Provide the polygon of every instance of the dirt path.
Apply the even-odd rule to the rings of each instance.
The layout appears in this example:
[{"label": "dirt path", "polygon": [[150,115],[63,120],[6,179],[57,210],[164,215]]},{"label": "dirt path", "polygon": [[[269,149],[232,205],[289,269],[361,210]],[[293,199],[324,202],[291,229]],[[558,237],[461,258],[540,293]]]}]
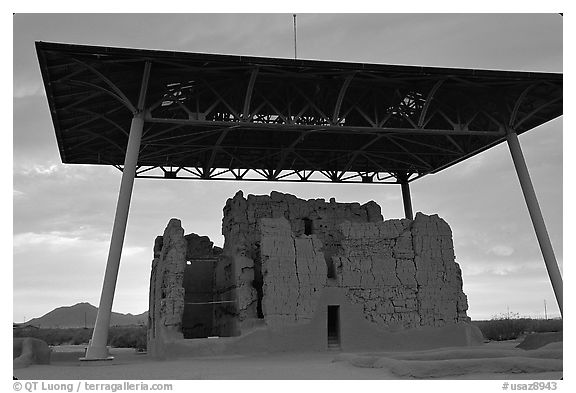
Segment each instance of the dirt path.
[{"label": "dirt path", "polygon": [[132,350],[112,349],[115,360],[107,362],[81,362],[77,360],[82,352],[65,351],[54,354],[51,365],[36,365],[14,370],[14,376],[20,379],[47,380],[196,380],[200,379],[217,380],[290,380],[325,379],[329,380],[428,379],[477,379],[500,380],[526,379],[535,380],[559,380],[562,376],[562,344],[558,343],[533,351],[526,351],[516,348],[513,342],[487,343],[478,347],[443,348],[435,350],[388,353],[374,353],[341,354],[337,352],[313,353],[283,353],[196,357],[159,361],[137,354]]},{"label": "dirt path", "polygon": [[374,379],[393,379],[392,375],[383,370],[358,368],[342,362],[333,362],[334,354],[275,354],[271,355],[230,356],[203,358],[189,358],[176,360],[158,361],[118,356],[118,360],[108,363],[56,362],[50,365],[36,365],[23,369],[14,370],[14,375],[20,379],[68,379],[79,380],[103,379],[154,380],[159,379],[172,380],[219,379]]}]

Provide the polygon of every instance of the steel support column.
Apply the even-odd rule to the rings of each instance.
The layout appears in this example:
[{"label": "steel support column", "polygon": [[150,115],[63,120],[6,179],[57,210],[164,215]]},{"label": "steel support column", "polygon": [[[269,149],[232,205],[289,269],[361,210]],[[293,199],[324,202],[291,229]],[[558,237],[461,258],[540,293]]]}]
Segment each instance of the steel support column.
[{"label": "steel support column", "polygon": [[107,341],[113,300],[126,228],[130,203],[136,171],[141,138],[143,130],[144,120],[144,113],[137,113],[132,119],[118,199],[105,274],[98,311],[92,338],[86,352],[84,360],[99,360],[112,359],[108,352]]},{"label": "steel support column", "polygon": [[555,295],[561,313],[563,316],[563,281],[555,256],[535,192],[521,148],[517,134],[512,130],[508,130],[506,137],[507,141],[522,190],[540,247],[548,273]]},{"label": "steel support column", "polygon": [[413,213],[411,199],[410,190],[408,181],[408,177],[407,173],[402,175],[398,176],[398,180],[400,181],[402,194],[403,203],[405,214],[405,218],[409,219],[413,219]]}]

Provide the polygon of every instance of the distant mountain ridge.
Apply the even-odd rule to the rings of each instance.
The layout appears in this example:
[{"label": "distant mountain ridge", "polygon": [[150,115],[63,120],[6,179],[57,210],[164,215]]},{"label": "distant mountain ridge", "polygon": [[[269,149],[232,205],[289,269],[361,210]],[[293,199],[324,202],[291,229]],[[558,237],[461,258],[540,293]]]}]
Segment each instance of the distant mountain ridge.
[{"label": "distant mountain ridge", "polygon": [[[25,322],[25,325],[30,325],[42,328],[93,328],[94,326],[98,310],[98,308],[86,302],[68,306],[59,307],[42,316]],[[148,312],[136,315],[112,312],[110,326],[147,325]]]}]

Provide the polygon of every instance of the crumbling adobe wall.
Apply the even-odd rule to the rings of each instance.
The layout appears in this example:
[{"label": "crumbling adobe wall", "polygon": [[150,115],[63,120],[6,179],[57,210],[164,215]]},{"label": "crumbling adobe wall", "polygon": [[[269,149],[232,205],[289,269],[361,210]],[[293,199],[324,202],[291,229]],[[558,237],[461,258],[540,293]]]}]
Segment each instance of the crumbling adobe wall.
[{"label": "crumbling adobe wall", "polygon": [[[468,321],[466,297],[462,290],[461,270],[455,260],[451,231],[447,223],[436,215],[430,217],[418,212],[414,220],[404,219],[383,221],[378,205],[372,202],[365,205],[336,203],[333,199],[328,203],[322,200],[302,200],[290,195],[273,193],[269,196],[249,196],[245,199],[240,192],[228,201],[224,210],[223,233],[226,238],[220,270],[228,270],[229,295],[237,297],[238,315],[229,315],[229,319],[239,322],[260,317],[270,326],[309,321],[316,311],[316,300],[324,287],[330,286],[344,289],[350,302],[361,306],[366,320],[385,328],[412,328],[420,326],[436,327],[455,322]],[[336,269],[335,280],[327,277],[327,260],[332,262]],[[303,227],[305,218],[312,221],[312,234],[306,235]]]},{"label": "crumbling adobe wall", "polygon": [[[343,312],[354,308],[354,321],[362,317],[376,327],[390,328],[439,327],[452,323],[466,321],[467,300],[462,290],[461,270],[455,260],[451,230],[447,223],[436,215],[430,216],[418,213],[414,220],[400,219],[383,221],[379,206],[372,201],[364,205],[299,199],[293,196],[274,192],[269,196],[250,196],[245,199],[240,191],[226,203],[223,220],[224,250],[213,247],[209,239],[192,234],[185,236],[179,220],[171,219],[163,236],[156,238],[151,278],[148,341],[150,354],[161,357],[166,343],[183,339],[182,328],[185,303],[209,301],[204,285],[188,295],[184,287],[187,261],[207,257],[213,262],[213,300],[221,306],[214,308],[211,329],[212,335],[236,336],[248,333],[252,327],[264,324],[269,327],[316,326],[326,311],[326,305],[341,304]],[[209,273],[198,271],[196,278],[208,277]],[[197,318],[198,311],[193,311],[190,318]],[[187,282],[194,283],[195,277],[189,277]],[[204,297],[186,299],[187,295]],[[335,275],[329,274],[332,265]]]},{"label": "crumbling adobe wall", "polygon": [[154,256],[151,273],[149,299],[148,332],[147,336],[148,352],[155,356],[163,356],[163,346],[167,342],[183,338],[181,327],[182,317],[184,310],[184,295],[185,291],[183,285],[184,273],[186,266],[186,257],[187,243],[184,237],[184,231],[179,220],[171,218],[162,236],[155,239]]},{"label": "crumbling adobe wall", "polygon": [[460,268],[455,261],[451,230],[447,223],[436,215],[428,216],[418,212],[415,219],[389,220],[379,223],[357,224],[344,222],[341,226],[343,237],[340,254],[335,257],[338,281],[338,286],[348,288],[348,299],[362,305],[365,318],[380,325],[388,327],[412,328],[420,326],[439,326],[469,320],[465,313],[468,307],[466,297],[462,290],[462,281]]},{"label": "crumbling adobe wall", "polygon": [[327,281],[327,270],[322,250],[322,242],[314,235],[309,236],[305,235],[296,236],[291,230],[290,222],[284,218],[272,219],[262,218],[260,222],[261,244],[260,248],[263,280],[263,297],[262,308],[268,326],[281,326],[290,323],[311,321],[317,308],[316,304],[319,296]]},{"label": "crumbling adobe wall", "polygon": [[185,272],[191,269],[194,265],[187,265],[187,261],[199,258],[207,258],[218,257],[222,250],[214,246],[208,237],[191,234],[185,236],[180,220],[172,218],[169,222],[162,236],[156,238],[154,244],[154,258],[152,262],[150,281],[148,325],[147,340],[149,353],[154,356],[163,356],[164,347],[166,343],[183,338],[182,323],[186,305],[185,301],[186,289],[184,284]]},{"label": "crumbling adobe wall", "polygon": [[[221,299],[236,299],[238,307],[236,315],[225,315],[219,323],[229,326],[233,325],[234,320],[242,322],[248,319],[262,317],[262,300],[263,287],[261,243],[262,235],[260,225],[263,218],[275,219],[280,218],[287,220],[294,238],[298,238],[306,233],[306,220],[313,234],[322,246],[320,250],[326,267],[332,260],[331,256],[338,250],[341,234],[339,226],[343,221],[356,222],[379,222],[383,220],[379,205],[372,201],[362,205],[358,203],[338,203],[332,198],[329,203],[322,199],[302,200],[292,195],[273,192],[268,196],[249,195],[246,199],[240,190],[234,197],[228,200],[224,209],[222,232],[225,238],[223,257],[216,268],[216,283],[222,290],[218,292]],[[232,327],[239,334],[239,327]]]}]

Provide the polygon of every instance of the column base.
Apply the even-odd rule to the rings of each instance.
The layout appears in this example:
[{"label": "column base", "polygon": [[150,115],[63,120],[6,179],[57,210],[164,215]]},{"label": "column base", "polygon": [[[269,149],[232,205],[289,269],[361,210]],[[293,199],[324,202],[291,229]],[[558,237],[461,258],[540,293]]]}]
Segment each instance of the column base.
[{"label": "column base", "polygon": [[108,347],[97,347],[87,346],[86,353],[84,357],[79,358],[80,361],[101,361],[112,360],[115,358],[109,354]]}]

